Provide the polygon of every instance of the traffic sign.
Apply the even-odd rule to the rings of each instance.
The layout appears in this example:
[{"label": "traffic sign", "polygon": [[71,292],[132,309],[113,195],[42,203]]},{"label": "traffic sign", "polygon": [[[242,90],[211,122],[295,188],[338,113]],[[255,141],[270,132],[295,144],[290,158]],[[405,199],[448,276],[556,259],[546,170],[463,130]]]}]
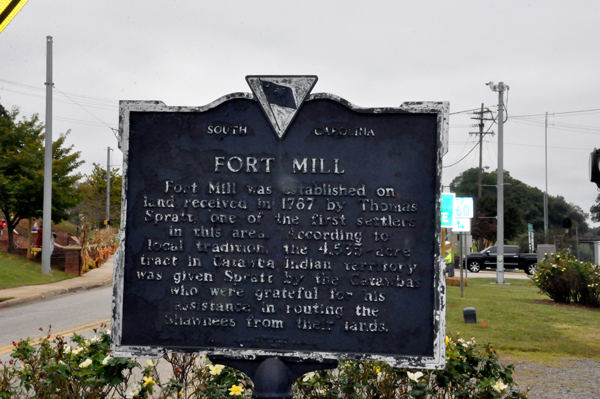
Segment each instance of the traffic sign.
[{"label": "traffic sign", "polygon": [[453,205],[453,214],[454,218],[473,218],[474,214],[474,205],[472,197],[455,197]]},{"label": "traffic sign", "polygon": [[441,228],[453,228],[453,217],[454,213],[453,210],[455,194],[453,193],[441,193]]},{"label": "traffic sign", "polygon": [[453,232],[470,232],[471,230],[471,219],[467,218],[453,218],[453,223],[452,228]]},{"label": "traffic sign", "polygon": [[23,7],[28,0],[0,0],[0,34],[9,23]]}]

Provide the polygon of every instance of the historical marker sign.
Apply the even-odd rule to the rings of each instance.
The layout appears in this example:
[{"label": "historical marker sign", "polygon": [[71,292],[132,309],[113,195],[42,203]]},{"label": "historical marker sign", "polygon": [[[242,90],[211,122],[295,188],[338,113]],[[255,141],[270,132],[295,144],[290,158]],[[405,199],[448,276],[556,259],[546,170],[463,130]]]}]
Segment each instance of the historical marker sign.
[{"label": "historical marker sign", "polygon": [[272,356],[310,360],[346,358],[384,360],[395,366],[438,368],[445,364],[445,283],[440,261],[440,222],[441,160],[446,142],[448,103],[406,103],[398,108],[360,108],[334,95],[309,93],[316,82],[315,76],[284,77],[248,76],[253,93],[234,93],[203,107],[171,107],[159,102],[122,101],[121,110],[122,149],[125,156],[121,245],[116,258],[113,355],[157,356],[165,351],[186,352],[201,351],[233,357]]}]

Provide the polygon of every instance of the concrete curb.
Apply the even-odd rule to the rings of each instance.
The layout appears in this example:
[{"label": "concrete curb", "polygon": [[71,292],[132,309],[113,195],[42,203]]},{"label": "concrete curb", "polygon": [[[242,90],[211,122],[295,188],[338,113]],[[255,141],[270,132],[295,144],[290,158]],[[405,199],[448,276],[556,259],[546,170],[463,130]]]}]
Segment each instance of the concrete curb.
[{"label": "concrete curb", "polygon": [[15,298],[1,302],[0,303],[0,309],[11,307],[40,300],[48,299],[54,297],[65,294],[76,292],[82,290],[87,290],[104,287],[112,284],[112,278],[101,282],[96,282],[85,285],[81,285],[65,288],[60,288],[44,292],[23,297]]},{"label": "concrete curb", "polygon": [[24,286],[5,289],[0,291],[0,298],[14,297],[0,303],[0,309],[11,307],[23,304],[46,299],[65,294],[72,293],[82,290],[89,290],[97,288],[101,288],[112,284],[113,278],[113,259],[112,255],[105,263],[98,268],[90,271],[82,276],[47,284],[31,286]]}]

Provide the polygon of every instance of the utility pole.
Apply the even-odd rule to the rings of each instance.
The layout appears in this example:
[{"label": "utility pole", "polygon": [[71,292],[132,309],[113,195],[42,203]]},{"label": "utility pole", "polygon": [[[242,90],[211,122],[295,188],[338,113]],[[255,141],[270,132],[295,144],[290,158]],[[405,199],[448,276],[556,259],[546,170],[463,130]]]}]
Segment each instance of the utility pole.
[{"label": "utility pole", "polygon": [[548,242],[548,189],[547,166],[547,141],[548,119],[548,112],[546,112],[545,117],[545,181],[544,204],[544,228],[545,244],[549,243]]},{"label": "utility pole", "polygon": [[51,275],[51,254],[53,250],[51,239],[52,229],[52,221],[51,217],[52,213],[52,145],[52,93],[53,89],[52,62],[52,45],[53,43],[52,36],[47,36],[47,50],[46,87],[45,148],[44,178],[43,215],[42,250],[42,260],[41,273],[47,275]]},{"label": "utility pole", "polygon": [[111,149],[109,146],[107,149],[107,173],[106,180],[107,178],[106,200],[106,215],[107,227],[108,229],[110,218],[110,153]]},{"label": "utility pole", "polygon": [[479,121],[478,126],[479,128],[479,132],[470,132],[469,135],[479,135],[479,161],[478,184],[478,198],[482,198],[482,175],[483,171],[482,164],[482,145],[483,137],[488,134],[494,135],[494,132],[484,132],[485,125],[484,121],[492,121],[493,119],[488,118],[484,118],[484,115],[492,112],[488,109],[484,110],[484,105],[482,102],[481,107],[481,111],[473,113],[478,116],[475,117],[470,118]]},{"label": "utility pole", "polygon": [[505,91],[509,90],[509,86],[500,81],[497,85],[490,81],[488,85],[492,91],[498,92],[498,158],[497,181],[497,275],[496,284],[502,285],[505,284],[504,275],[504,189],[503,174],[504,170],[503,165],[503,140],[504,106],[503,95]]}]

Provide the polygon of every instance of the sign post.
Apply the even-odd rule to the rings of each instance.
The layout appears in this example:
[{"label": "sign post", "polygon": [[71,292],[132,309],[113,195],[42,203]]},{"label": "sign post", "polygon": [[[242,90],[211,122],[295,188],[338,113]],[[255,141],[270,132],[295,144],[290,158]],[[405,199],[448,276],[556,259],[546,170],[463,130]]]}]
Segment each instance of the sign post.
[{"label": "sign post", "polygon": [[384,361],[395,367],[438,369],[445,366],[445,282],[440,237],[441,159],[447,145],[448,103],[406,103],[398,108],[361,108],[331,94],[310,94],[317,76],[248,76],[252,93],[233,93],[203,107],[170,107],[160,102],[121,101],[120,116],[124,159],[123,206],[120,235],[122,243],[116,255],[111,356],[159,356],[166,352],[206,352],[212,360],[246,371],[255,383],[255,397],[291,397],[291,382],[310,370],[334,367],[341,358]]},{"label": "sign post", "polygon": [[459,232],[460,252],[460,283],[461,297],[464,296],[464,276],[463,272],[464,268],[464,261],[467,243],[466,242],[466,233],[471,233],[471,220],[474,215],[474,202],[472,197],[455,197],[453,204],[453,231]]}]

